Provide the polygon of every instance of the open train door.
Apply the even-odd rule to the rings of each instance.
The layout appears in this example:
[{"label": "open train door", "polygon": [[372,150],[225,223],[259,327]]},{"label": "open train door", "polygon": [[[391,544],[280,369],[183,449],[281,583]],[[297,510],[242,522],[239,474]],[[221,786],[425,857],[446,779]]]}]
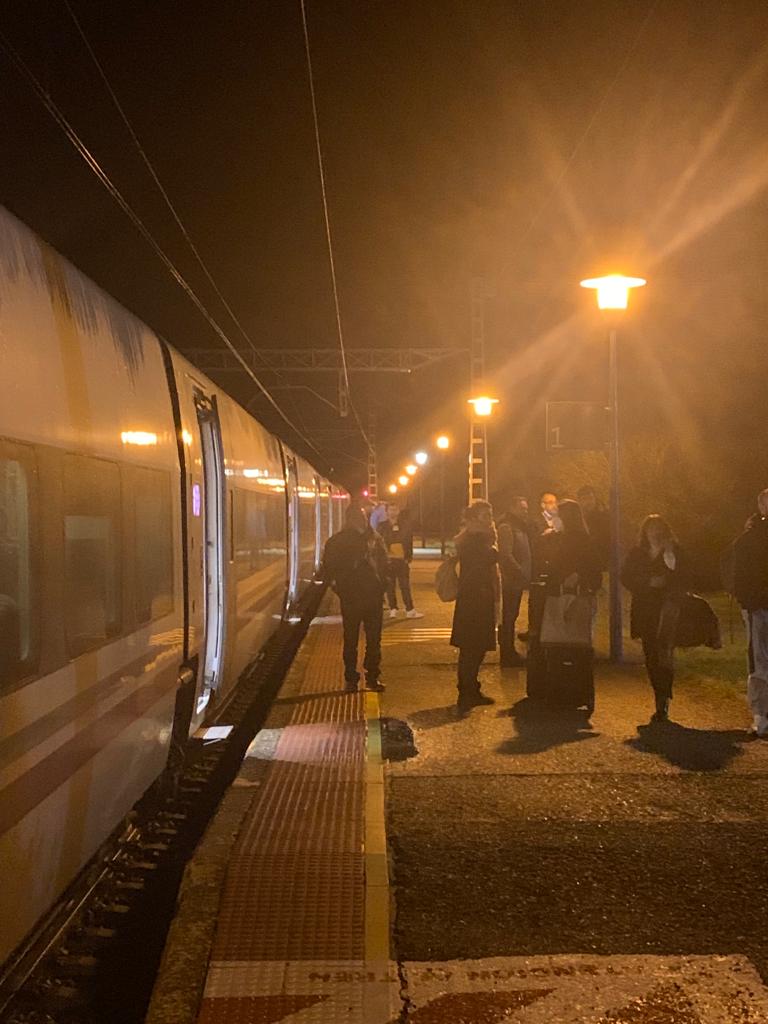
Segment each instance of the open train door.
[{"label": "open train door", "polygon": [[202,453],[202,495],[193,495],[193,503],[198,502],[200,506],[194,514],[203,514],[204,562],[204,627],[203,686],[198,702],[198,714],[208,703],[212,693],[219,685],[223,664],[224,647],[225,589],[224,569],[225,551],[224,521],[225,517],[225,479],[222,440],[215,397],[209,397],[196,387],[195,401]]}]

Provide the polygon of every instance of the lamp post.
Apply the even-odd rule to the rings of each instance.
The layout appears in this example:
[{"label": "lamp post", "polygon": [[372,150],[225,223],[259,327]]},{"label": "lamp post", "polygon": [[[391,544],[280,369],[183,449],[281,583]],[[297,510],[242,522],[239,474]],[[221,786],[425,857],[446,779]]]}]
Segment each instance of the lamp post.
[{"label": "lamp post", "polygon": [[498,404],[498,399],[482,394],[467,401],[473,407],[473,414],[470,426],[469,485],[469,503],[476,499],[488,500],[487,432],[486,425],[486,420],[492,413],[494,405]]},{"label": "lamp post", "polygon": [[[618,362],[616,322],[613,318],[609,323],[609,405],[611,432],[609,461],[610,471],[610,529],[611,543],[609,577],[609,613],[610,657],[613,662],[621,662],[623,657],[622,612],[619,576],[621,556],[620,501],[620,445],[618,391]],[[587,279],[580,282],[581,287],[596,289],[598,309],[614,312],[627,309],[630,288],[641,287],[647,283],[644,279],[615,274],[600,278]]]},{"label": "lamp post", "polygon": [[446,455],[451,443],[449,437],[445,435],[441,435],[436,438],[436,446],[440,452],[440,534],[441,558],[445,557],[446,540],[445,539],[445,469]]},{"label": "lamp post", "polygon": [[[419,521],[421,528],[422,549],[426,547],[426,540],[424,527],[423,504],[423,479],[419,484]],[[418,467],[423,467],[427,464],[429,457],[427,452],[420,450],[414,454],[414,461]]]}]

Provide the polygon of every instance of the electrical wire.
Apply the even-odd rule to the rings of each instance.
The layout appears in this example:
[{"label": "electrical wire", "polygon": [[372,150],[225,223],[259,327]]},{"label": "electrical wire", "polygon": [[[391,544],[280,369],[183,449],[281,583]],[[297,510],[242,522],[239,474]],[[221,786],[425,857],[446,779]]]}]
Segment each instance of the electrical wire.
[{"label": "electrical wire", "polygon": [[[218,286],[186,228],[137,135],[74,11],[69,0],[62,0],[98,72],[100,77],[132,140],[135,147],[179,229],[209,283],[238,330],[255,354],[259,356],[263,364],[268,367],[267,361],[261,354]],[[282,376],[275,371],[278,379],[282,380]]]},{"label": "electrical wire", "polygon": [[312,61],[305,4],[305,0],[300,0],[301,11],[314,130],[318,166],[328,254],[337,329],[342,365],[342,371],[347,399],[363,438],[368,448],[372,447],[359,415],[352,401],[351,394],[338,291],[332,235],[328,206],[325,174],[320,135]]},{"label": "electrical wire", "polygon": [[166,267],[173,278],[187,295],[220,339],[224,343],[280,417],[309,448],[322,458],[321,454],[315,446],[282,410],[230,340],[224,330],[210,313],[189,284],[108,175],[80,138],[77,132],[26,63],[0,29],[0,44],[20,73],[26,78],[49,113],[87,165],[137,229]]}]

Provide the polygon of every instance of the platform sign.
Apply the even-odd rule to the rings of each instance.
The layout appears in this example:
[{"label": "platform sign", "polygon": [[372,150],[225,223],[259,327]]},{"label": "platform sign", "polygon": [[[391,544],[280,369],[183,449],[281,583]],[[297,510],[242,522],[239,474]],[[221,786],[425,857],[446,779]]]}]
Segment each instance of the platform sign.
[{"label": "platform sign", "polygon": [[546,451],[551,452],[581,450],[604,450],[610,438],[610,432],[608,410],[604,404],[592,402],[552,401],[546,403]]}]

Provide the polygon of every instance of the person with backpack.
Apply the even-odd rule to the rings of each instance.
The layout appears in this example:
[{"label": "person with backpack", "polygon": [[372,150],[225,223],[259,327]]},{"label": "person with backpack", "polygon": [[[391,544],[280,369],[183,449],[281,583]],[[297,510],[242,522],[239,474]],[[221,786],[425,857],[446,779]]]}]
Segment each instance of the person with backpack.
[{"label": "person with backpack", "polygon": [[343,653],[345,688],[346,692],[357,692],[360,676],[357,666],[360,625],[365,631],[366,645],[363,665],[368,689],[381,692],[384,688],[380,677],[383,600],[388,574],[387,553],[380,535],[370,527],[362,509],[351,505],[347,510],[344,528],[328,540],[325,546],[321,574],[339,596],[343,623]]},{"label": "person with backpack", "polygon": [[466,714],[475,706],[495,704],[494,700],[482,693],[478,673],[486,652],[496,648],[496,607],[499,595],[498,552],[491,504],[478,499],[466,508],[463,516],[464,526],[454,541],[458,558],[458,586],[450,644],[459,649],[457,669],[457,710],[460,716]]},{"label": "person with backpack", "polygon": [[758,495],[758,516],[750,518],[744,531],[733,546],[733,592],[743,611],[748,637],[748,669],[747,696],[754,724],[750,732],[751,738],[768,739],[768,488]]}]

